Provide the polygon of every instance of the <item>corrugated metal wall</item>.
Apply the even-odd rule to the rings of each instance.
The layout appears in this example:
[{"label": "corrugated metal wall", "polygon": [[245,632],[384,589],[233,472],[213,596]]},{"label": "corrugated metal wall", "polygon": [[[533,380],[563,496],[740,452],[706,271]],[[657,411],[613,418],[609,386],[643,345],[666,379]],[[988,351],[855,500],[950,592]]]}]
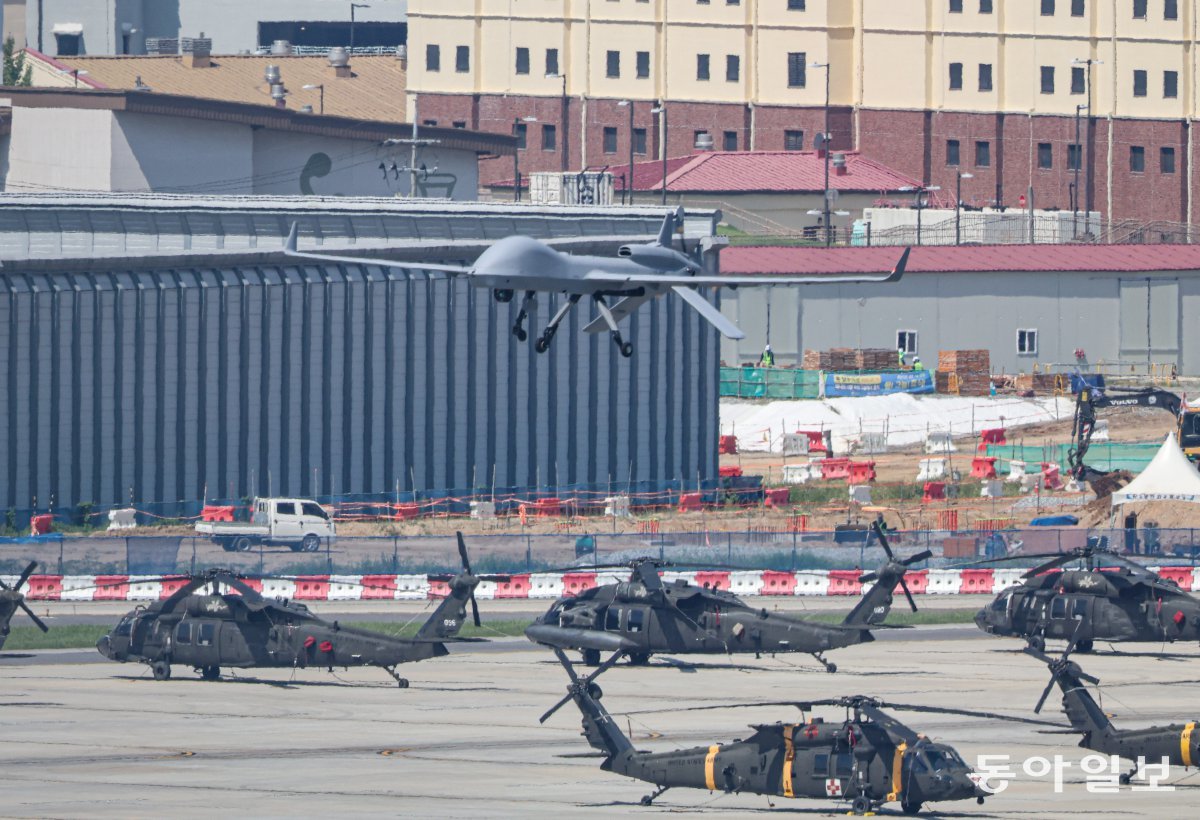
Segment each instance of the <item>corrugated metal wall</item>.
[{"label": "corrugated metal wall", "polygon": [[[540,356],[509,333],[518,309],[464,283],[407,278],[392,268],[332,265],[22,274],[20,262],[5,267],[0,312],[4,355],[0,355],[0,380],[9,396],[0,406],[4,471],[0,478],[0,504],[18,509],[186,501],[272,493],[320,496],[498,486],[540,486],[711,477],[716,473],[717,405],[717,338],[678,298],[656,300],[643,307],[624,330],[638,350],[630,361],[620,357],[607,334],[585,335],[579,329],[591,318],[585,301],[561,328],[550,353]],[[561,297],[539,297],[535,327],[543,326]]]}]

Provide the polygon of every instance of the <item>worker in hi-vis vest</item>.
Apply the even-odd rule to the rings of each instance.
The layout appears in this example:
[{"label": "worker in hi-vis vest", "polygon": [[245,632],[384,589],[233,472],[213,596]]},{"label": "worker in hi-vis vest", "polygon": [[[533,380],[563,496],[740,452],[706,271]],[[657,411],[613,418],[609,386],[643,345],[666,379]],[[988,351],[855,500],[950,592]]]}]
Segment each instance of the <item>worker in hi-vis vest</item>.
[{"label": "worker in hi-vis vest", "polygon": [[902,369],[905,367],[905,357],[906,353],[904,348],[898,348],[898,367]]},{"label": "worker in hi-vis vest", "polygon": [[760,357],[759,362],[759,367],[772,367],[774,363],[774,359],[771,347],[768,343]]}]

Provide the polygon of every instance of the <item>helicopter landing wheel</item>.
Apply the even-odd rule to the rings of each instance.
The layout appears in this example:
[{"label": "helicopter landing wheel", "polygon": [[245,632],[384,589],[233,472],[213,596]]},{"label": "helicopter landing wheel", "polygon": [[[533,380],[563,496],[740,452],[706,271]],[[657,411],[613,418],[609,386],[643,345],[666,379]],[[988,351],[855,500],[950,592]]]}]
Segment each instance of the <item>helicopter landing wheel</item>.
[{"label": "helicopter landing wheel", "polygon": [[587,666],[592,667],[599,666],[600,662],[600,651],[596,649],[583,649],[582,652],[583,661]]},{"label": "helicopter landing wheel", "polygon": [[536,340],[534,347],[537,353],[541,354],[547,352],[549,345],[549,340],[543,336]]},{"label": "helicopter landing wheel", "polygon": [[650,653],[644,652],[635,652],[629,654],[628,659],[630,665],[638,666],[647,664],[651,656]]},{"label": "helicopter landing wheel", "polygon": [[668,786],[661,786],[654,791],[653,793],[645,795],[641,798],[640,803],[643,806],[651,806],[654,800],[656,799],[664,793],[671,787]]},{"label": "helicopter landing wheel", "polygon": [[397,678],[397,683],[399,688],[405,689],[409,688],[409,680],[405,678]]},{"label": "helicopter landing wheel", "polygon": [[1039,635],[1033,635],[1028,638],[1028,646],[1038,652],[1043,652],[1045,649],[1045,639]]},{"label": "helicopter landing wheel", "polygon": [[901,805],[901,809],[904,814],[910,815],[914,815],[919,813],[922,807],[922,803],[913,803],[902,801]]},{"label": "helicopter landing wheel", "polygon": [[171,676],[171,667],[169,663],[160,660],[154,662],[151,666],[152,672],[155,680],[162,681],[169,680]]},{"label": "helicopter landing wheel", "polygon": [[871,812],[873,807],[871,799],[861,795],[854,798],[851,804],[851,809],[854,814],[859,815],[865,815]]},{"label": "helicopter landing wheel", "polygon": [[1094,647],[1094,641],[1089,639],[1087,640],[1081,640],[1076,644],[1075,651],[1083,653],[1090,653]]},{"label": "helicopter landing wheel", "polygon": [[216,665],[208,665],[203,667],[199,670],[203,680],[208,681],[214,681],[220,679],[220,667]]}]

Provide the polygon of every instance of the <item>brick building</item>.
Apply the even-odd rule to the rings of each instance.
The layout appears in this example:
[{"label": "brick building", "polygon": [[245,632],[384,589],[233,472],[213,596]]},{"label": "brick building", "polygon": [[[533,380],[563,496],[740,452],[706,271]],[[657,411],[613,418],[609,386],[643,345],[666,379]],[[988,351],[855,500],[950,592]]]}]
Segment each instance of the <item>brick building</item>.
[{"label": "brick building", "polygon": [[[1077,177],[1080,206],[1113,217],[1192,222],[1200,184],[1192,174],[1198,69],[1194,51],[1195,3],[1073,0],[1006,3],[981,0],[733,0],[720,3],[689,0],[584,0],[515,0],[501,7],[455,0],[411,1],[407,113],[420,121],[523,135],[522,168],[529,171],[575,169],[624,161],[631,140],[639,159],[689,154],[703,131],[718,150],[810,150],[828,112],[833,149],[856,149],[890,167],[950,192],[960,170],[974,175],[962,192],[967,204],[1013,204],[1032,187],[1038,207],[1072,208]],[[504,163],[484,164],[484,182],[505,177]]]}]

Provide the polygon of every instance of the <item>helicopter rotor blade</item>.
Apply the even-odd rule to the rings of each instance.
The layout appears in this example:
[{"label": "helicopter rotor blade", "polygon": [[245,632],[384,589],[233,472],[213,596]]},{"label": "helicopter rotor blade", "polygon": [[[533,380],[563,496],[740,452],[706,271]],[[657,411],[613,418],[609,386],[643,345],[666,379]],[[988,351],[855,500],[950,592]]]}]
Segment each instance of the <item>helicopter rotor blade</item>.
[{"label": "helicopter rotor blade", "polygon": [[879,540],[882,547],[889,560],[896,560],[891,549],[884,531],[878,520],[872,522],[872,529]]},{"label": "helicopter rotor blade", "polygon": [[1052,673],[1051,677],[1041,694],[1034,709],[1034,714],[1040,714],[1042,709],[1056,682],[1056,676]]},{"label": "helicopter rotor blade", "polygon": [[911,608],[912,612],[917,612],[918,608],[906,582],[902,576],[898,582]]},{"label": "helicopter rotor blade", "polygon": [[45,633],[49,631],[49,627],[31,610],[24,600],[18,601],[18,605],[40,630]]},{"label": "helicopter rotor blade", "polygon": [[1069,553],[1064,553],[1031,569],[1024,573],[1021,577],[1026,579],[1034,577],[1045,572],[1063,565],[1074,559],[1076,556]]},{"label": "helicopter rotor blade", "polygon": [[689,707],[669,707],[661,709],[649,709],[621,713],[631,715],[673,712],[703,711],[736,708],[744,708],[790,706],[806,712],[817,706],[837,706],[860,709],[865,712],[868,707],[922,713],[955,715],[1038,725],[1060,727],[1059,723],[991,712],[912,704],[885,702],[861,696],[846,697],[807,701],[765,701],[745,703],[720,704]]},{"label": "helicopter rotor blade", "polygon": [[38,565],[36,561],[31,561],[22,573],[12,589],[19,591],[23,587]]},{"label": "helicopter rotor blade", "polygon": [[928,559],[933,555],[931,550],[927,549],[901,561],[906,567],[913,565],[911,564],[919,563]]},{"label": "helicopter rotor blade", "polygon": [[464,572],[469,575],[473,574],[471,570],[468,554],[463,534],[461,531],[456,533],[458,550]]}]

